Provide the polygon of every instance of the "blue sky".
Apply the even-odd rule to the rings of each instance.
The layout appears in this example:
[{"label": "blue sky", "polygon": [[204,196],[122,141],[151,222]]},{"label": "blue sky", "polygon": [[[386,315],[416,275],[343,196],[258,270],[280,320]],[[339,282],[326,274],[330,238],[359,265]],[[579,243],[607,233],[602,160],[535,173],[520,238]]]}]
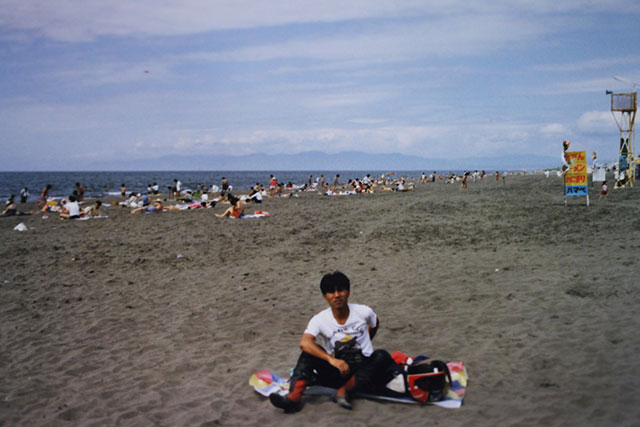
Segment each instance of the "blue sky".
[{"label": "blue sky", "polygon": [[601,160],[613,160],[617,153],[618,130],[605,90],[632,91],[633,86],[612,76],[640,84],[640,4],[636,1],[539,0],[525,1],[294,1],[138,1],[0,0],[0,170],[83,170],[83,166],[105,159],[144,159],[166,155],[197,154],[295,153],[312,150],[334,153],[347,150],[417,155],[429,158],[481,157],[511,154],[560,156],[563,139],[572,140],[572,149],[598,152]]}]

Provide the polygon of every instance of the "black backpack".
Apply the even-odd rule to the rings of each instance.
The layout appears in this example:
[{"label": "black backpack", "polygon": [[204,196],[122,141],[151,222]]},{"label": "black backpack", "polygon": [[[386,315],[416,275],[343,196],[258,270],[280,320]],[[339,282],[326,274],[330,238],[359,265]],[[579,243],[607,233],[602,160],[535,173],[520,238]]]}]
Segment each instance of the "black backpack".
[{"label": "black backpack", "polygon": [[405,383],[406,389],[413,399],[420,402],[435,402],[444,400],[447,392],[447,381],[452,384],[451,374],[446,363],[438,360],[431,360],[427,359],[408,366],[405,377]]}]

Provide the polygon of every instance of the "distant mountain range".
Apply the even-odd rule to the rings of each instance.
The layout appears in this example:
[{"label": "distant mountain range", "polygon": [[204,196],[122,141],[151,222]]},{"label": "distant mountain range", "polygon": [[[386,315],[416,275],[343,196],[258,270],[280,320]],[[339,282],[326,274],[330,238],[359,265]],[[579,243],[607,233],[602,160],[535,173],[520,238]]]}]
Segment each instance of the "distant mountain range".
[{"label": "distant mountain range", "polygon": [[332,154],[316,151],[311,151],[294,154],[254,154],[237,156],[231,155],[176,155],[134,160],[104,161],[97,161],[88,166],[93,170],[125,171],[130,170],[140,171],[165,170],[263,170],[267,171],[290,170],[414,170],[418,171],[469,170],[481,169],[492,170],[534,170],[557,167],[558,163],[556,157],[546,156],[518,155],[494,157],[448,159],[428,158],[394,153],[390,154],[373,154],[355,151],[349,151]]}]

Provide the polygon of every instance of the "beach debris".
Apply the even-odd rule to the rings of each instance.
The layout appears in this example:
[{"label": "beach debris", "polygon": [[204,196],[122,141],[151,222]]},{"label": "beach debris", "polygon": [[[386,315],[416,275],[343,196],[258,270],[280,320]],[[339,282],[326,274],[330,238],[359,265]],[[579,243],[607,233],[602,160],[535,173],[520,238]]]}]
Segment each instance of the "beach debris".
[{"label": "beach debris", "polygon": [[24,231],[28,230],[28,229],[24,223],[19,223],[18,225],[14,227],[14,230],[19,231]]},{"label": "beach debris", "polygon": [[180,252],[179,254],[177,254],[176,258],[179,259],[183,258],[183,256]]}]

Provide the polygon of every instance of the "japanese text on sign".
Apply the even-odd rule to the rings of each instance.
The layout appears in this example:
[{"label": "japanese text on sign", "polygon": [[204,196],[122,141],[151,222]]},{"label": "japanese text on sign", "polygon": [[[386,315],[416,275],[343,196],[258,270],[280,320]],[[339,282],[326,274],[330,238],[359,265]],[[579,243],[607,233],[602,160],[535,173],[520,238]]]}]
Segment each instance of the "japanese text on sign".
[{"label": "japanese text on sign", "polygon": [[570,165],[570,169],[565,174],[564,180],[565,188],[565,196],[588,196],[587,166],[586,161],[586,151],[578,151],[576,152],[566,152],[566,158]]}]

